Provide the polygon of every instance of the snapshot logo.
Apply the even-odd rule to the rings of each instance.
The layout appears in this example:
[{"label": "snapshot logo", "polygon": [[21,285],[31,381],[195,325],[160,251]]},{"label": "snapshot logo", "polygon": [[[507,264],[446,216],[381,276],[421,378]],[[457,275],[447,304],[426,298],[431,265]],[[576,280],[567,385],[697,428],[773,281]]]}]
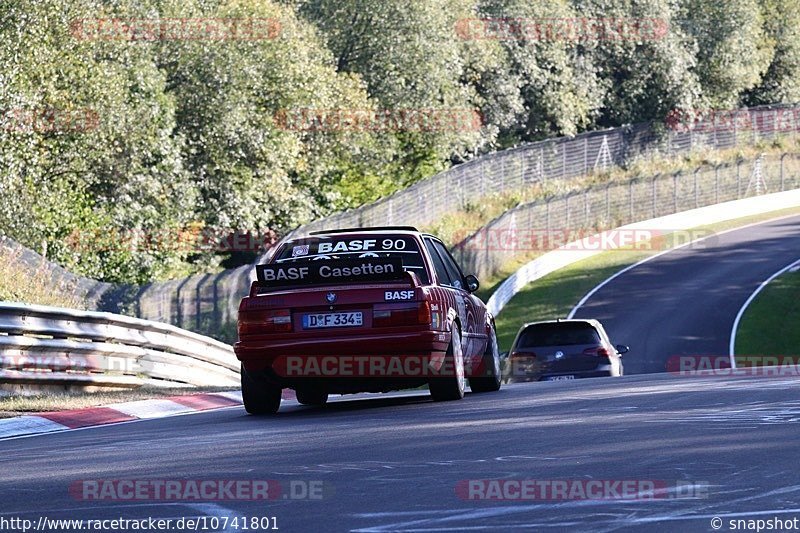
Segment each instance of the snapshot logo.
[{"label": "snapshot logo", "polygon": [[70,25],[71,34],[75,39],[83,41],[257,41],[276,39],[281,33],[281,22],[277,19],[265,18],[93,18],[73,20]]},{"label": "snapshot logo", "polygon": [[295,108],[277,111],[274,115],[274,122],[279,129],[287,131],[318,132],[400,132],[404,131],[423,132],[472,132],[479,131],[483,125],[483,118],[478,110],[467,108],[425,108],[381,109],[377,110],[367,109],[336,109]]},{"label": "snapshot logo", "polygon": [[768,111],[730,110],[698,109],[680,109],[672,110],[667,116],[665,121],[668,128],[673,131],[680,133],[694,132],[701,133],[745,132],[749,131],[766,132],[800,132],[800,108],[780,108]]},{"label": "snapshot logo", "polygon": [[54,132],[69,133],[83,133],[99,129],[99,116],[97,112],[88,108],[82,108],[68,109],[52,107],[40,107],[31,109],[17,108],[5,110],[0,117],[0,130],[27,133],[50,133]]},{"label": "snapshot logo", "polygon": [[474,479],[458,481],[455,488],[456,496],[462,500],[515,501],[607,500],[629,500],[633,501],[663,499],[704,499],[709,497],[709,482],[650,480],[542,479]]},{"label": "snapshot logo", "polygon": [[738,355],[733,358],[735,369],[732,365],[731,357],[727,355],[678,355],[668,358],[666,365],[666,369],[670,374],[685,377],[800,377],[800,356],[778,355],[773,356],[765,355]]},{"label": "snapshot logo", "polygon": [[457,36],[464,40],[533,41],[553,41],[576,42],[605,41],[654,41],[663,39],[669,31],[669,24],[666,20],[657,18],[465,18],[457,21],[455,29]]},{"label": "snapshot logo", "polygon": [[209,479],[183,479],[179,480],[157,479],[141,479],[101,480],[77,480],[69,485],[69,494],[73,499],[81,501],[225,501],[229,500],[258,501],[283,499],[296,500],[321,500],[331,497],[333,493],[332,486],[328,483],[321,480],[297,480]]},{"label": "snapshot logo", "polygon": [[193,253],[203,252],[216,253],[239,252],[258,252],[271,248],[278,240],[278,234],[272,230],[261,232],[226,230],[206,228],[187,228],[179,230],[119,230],[115,229],[75,230],[66,238],[66,245],[78,253],[96,253],[102,251],[128,251],[132,250],[156,252]]},{"label": "snapshot logo", "polygon": [[600,232],[592,229],[532,229],[482,229],[473,234],[457,233],[453,241],[462,243],[457,246],[463,250],[511,251],[550,251],[558,249],[577,251],[660,251],[690,244],[694,247],[702,249],[709,244],[705,241],[714,235],[713,231],[701,229],[686,230],[642,229],[617,229]]}]

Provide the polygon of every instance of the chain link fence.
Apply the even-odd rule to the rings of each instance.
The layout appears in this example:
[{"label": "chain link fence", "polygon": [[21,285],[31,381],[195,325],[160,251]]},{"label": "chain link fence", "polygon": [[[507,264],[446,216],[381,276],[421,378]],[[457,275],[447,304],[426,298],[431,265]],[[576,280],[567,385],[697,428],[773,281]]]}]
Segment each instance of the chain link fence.
[{"label": "chain link fence", "polygon": [[[781,135],[796,135],[800,129],[798,121],[787,122],[787,117],[795,117],[800,111],[800,106],[773,106],[736,111],[736,120],[669,124],[648,123],[533,143],[484,156],[456,166],[374,203],[336,214],[299,227],[285,237],[303,236],[312,231],[335,228],[392,225],[424,226],[438,221],[443,215],[457,211],[491,193],[519,191],[538,183],[577,177],[619,166],[639,156],[658,154],[671,156],[697,149],[721,149],[750,144]],[[113,290],[104,290],[98,309],[129,314],[147,319],[166,322],[227,341],[235,340],[235,326],[240,298],[249,291],[252,266],[244,266],[214,274],[199,274],[184,279],[133,287],[118,286]],[[594,218],[594,211],[582,214],[576,202],[594,206],[607,193],[601,189],[561,201],[574,204],[562,209],[555,201],[548,202],[552,224],[573,224],[579,219],[586,221]],[[501,259],[486,255],[480,260],[473,253],[464,259],[479,272],[493,272]],[[617,216],[620,199],[609,191],[609,215]],[[660,179],[656,191],[659,206],[667,193],[659,189],[669,184]],[[634,185],[634,203],[638,205],[643,184]],[[559,216],[567,217],[569,221],[560,221]],[[532,215],[531,222],[540,220]]]},{"label": "chain link fence", "polygon": [[543,253],[592,232],[614,228],[627,224],[745,197],[800,188],[800,154],[783,154],[748,160],[741,160],[734,164],[699,167],[691,171],[620,182],[523,204],[503,214],[453,247],[453,252],[465,271],[487,279],[495,276],[515,257]]},{"label": "chain link fence", "polygon": [[800,129],[797,119],[800,108],[792,106],[767,106],[731,112],[723,117],[716,115],[706,120],[694,120],[689,112],[684,120],[678,115],[666,124],[654,122],[582,134],[572,138],[562,138],[527,144],[516,148],[490,154],[456,166],[373,203],[317,220],[296,229],[291,236],[304,235],[312,231],[346,227],[363,227],[388,224],[423,226],[436,222],[447,214],[465,208],[469,202],[488,194],[518,191],[540,182],[578,177],[619,166],[640,156],[660,154],[669,157],[700,149],[722,149],[755,144],[760,140],[771,139],[779,135],[797,135]]}]

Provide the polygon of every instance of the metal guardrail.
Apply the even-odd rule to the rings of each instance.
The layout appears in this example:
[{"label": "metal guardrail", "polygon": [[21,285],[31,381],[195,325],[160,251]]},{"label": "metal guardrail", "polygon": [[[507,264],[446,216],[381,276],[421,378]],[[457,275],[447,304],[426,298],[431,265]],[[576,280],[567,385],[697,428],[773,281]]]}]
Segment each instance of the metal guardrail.
[{"label": "metal guardrail", "polygon": [[115,314],[3,302],[0,306],[0,384],[32,384],[129,387],[145,385],[170,386],[237,386],[239,382],[239,365],[230,346],[216,340],[169,325]]}]

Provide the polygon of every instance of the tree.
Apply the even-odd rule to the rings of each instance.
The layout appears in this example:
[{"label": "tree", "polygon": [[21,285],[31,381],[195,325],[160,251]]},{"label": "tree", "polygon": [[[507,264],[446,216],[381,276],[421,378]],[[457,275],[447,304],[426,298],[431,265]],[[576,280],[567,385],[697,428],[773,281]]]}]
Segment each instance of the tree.
[{"label": "tree", "polygon": [[680,0],[681,29],[695,44],[697,63],[693,70],[700,81],[704,103],[713,109],[732,109],[739,106],[742,94],[758,85],[770,64],[771,50],[764,29],[764,19],[757,0],[727,0],[723,2],[714,2],[706,0]]},{"label": "tree", "polygon": [[173,137],[175,102],[164,92],[164,77],[154,64],[151,48],[133,43],[92,42],[76,35],[75,20],[102,17],[104,12],[95,3],[21,0],[4,6],[5,23],[1,27],[0,62],[6,75],[0,96],[0,107],[6,110],[0,153],[4,169],[0,229],[25,244],[43,252],[66,267],[96,278],[141,281],[162,275],[182,259],[175,250],[140,246],[135,242],[154,232],[173,232],[190,220],[195,191],[180,160],[180,139]]},{"label": "tree", "polygon": [[749,105],[757,105],[775,103],[800,103],[800,12],[796,0],[762,0],[761,5],[763,13],[768,45],[771,49],[771,62],[759,85],[751,90],[745,97],[745,102]]},{"label": "tree", "polygon": [[[291,1],[305,18],[314,23],[334,56],[338,72],[357,74],[365,83],[370,96],[376,101],[381,111],[397,117],[406,111],[469,117],[470,110],[475,109],[479,99],[475,87],[469,83],[466,76],[479,70],[471,59],[463,55],[463,43],[456,33],[456,24],[461,18],[471,15],[471,2],[466,0],[345,0],[338,2],[323,0]],[[462,119],[457,127],[409,128],[402,126],[380,132],[379,141],[392,158],[388,173],[396,188],[412,183],[444,168],[446,160],[463,158],[491,141],[491,130],[479,128],[481,124]]]},{"label": "tree", "polygon": [[696,49],[678,28],[671,0],[572,0],[577,16],[597,23],[603,31],[591,32],[581,44],[581,54],[587,57],[587,67],[594,69],[599,79],[603,94],[601,111],[594,124],[595,127],[611,127],[665,117],[673,109],[698,107],[701,88],[694,70]]}]

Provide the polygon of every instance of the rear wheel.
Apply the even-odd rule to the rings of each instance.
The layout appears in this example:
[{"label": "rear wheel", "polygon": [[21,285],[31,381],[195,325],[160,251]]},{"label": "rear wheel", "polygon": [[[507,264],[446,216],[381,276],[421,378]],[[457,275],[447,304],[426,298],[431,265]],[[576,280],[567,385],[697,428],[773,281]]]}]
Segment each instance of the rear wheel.
[{"label": "rear wheel", "polygon": [[258,415],[274,414],[278,412],[280,406],[282,389],[281,388],[255,376],[247,372],[242,364],[240,375],[243,403],[246,411],[251,414]]},{"label": "rear wheel", "polygon": [[485,392],[493,392],[499,390],[501,386],[501,380],[500,359],[495,329],[492,328],[483,357],[483,363],[484,375],[479,377],[473,377],[469,379],[469,382],[472,392],[480,393]]},{"label": "rear wheel", "polygon": [[306,389],[300,388],[296,390],[297,401],[301,404],[312,406],[321,406],[327,403],[328,397],[328,393],[319,389]]},{"label": "rear wheel", "polygon": [[458,400],[464,397],[466,382],[464,370],[463,354],[460,333],[457,327],[454,324],[451,334],[451,340],[447,351],[442,369],[444,376],[432,378],[429,383],[429,387],[431,395],[434,401],[441,401]]}]

